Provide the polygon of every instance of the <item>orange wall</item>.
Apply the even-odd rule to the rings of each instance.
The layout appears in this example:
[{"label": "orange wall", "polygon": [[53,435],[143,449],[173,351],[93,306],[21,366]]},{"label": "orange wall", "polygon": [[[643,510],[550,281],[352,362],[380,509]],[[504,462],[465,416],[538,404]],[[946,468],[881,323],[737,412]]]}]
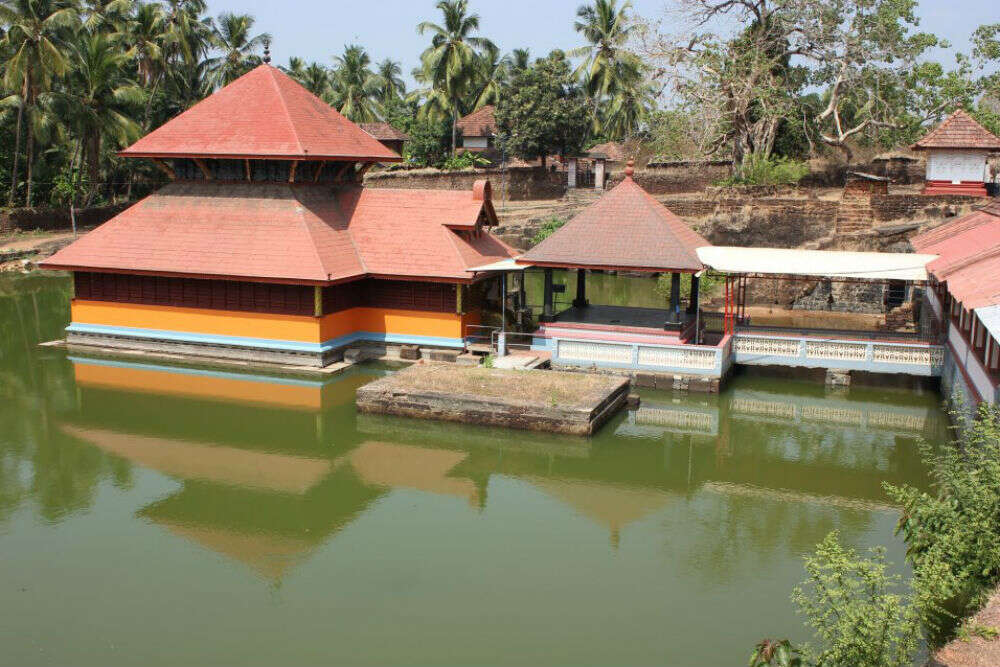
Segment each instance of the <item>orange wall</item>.
[{"label": "orange wall", "polygon": [[375,333],[450,338],[462,338],[464,325],[478,322],[478,315],[385,309],[364,307],[350,309],[318,318],[306,316],[267,314],[108,302],[87,301],[75,299],[71,305],[73,323],[126,327],[314,343],[318,343],[360,331]]}]

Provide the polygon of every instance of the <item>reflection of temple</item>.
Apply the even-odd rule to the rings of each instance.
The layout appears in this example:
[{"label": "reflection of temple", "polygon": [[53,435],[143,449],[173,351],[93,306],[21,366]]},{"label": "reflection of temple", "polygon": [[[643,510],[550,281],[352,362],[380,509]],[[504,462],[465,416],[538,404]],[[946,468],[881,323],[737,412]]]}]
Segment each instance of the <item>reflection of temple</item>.
[{"label": "reflection of temple", "polygon": [[787,507],[813,504],[859,510],[886,510],[881,483],[913,480],[920,463],[907,453],[919,437],[929,435],[939,419],[927,405],[901,405],[865,396],[826,397],[821,393],[782,393],[766,383],[742,383],[722,395],[679,401],[654,394],[589,440],[539,433],[520,433],[443,423],[354,414],[353,391],[373,376],[362,373],[318,381],[74,357],[79,399],[79,414],[59,426],[63,433],[112,455],[177,479],[177,491],[139,510],[138,516],[205,548],[242,563],[269,580],[280,581],[293,567],[364,515],[377,500],[401,489],[451,498],[476,511],[487,506],[490,479],[501,476],[524,482],[573,514],[605,530],[612,545],[618,545],[628,528],[695,494],[780,501]]}]

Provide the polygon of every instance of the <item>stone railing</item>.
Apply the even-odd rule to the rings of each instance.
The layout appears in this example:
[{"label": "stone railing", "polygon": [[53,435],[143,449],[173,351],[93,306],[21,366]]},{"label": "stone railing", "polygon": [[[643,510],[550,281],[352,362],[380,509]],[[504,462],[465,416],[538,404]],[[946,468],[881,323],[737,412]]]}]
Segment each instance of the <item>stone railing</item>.
[{"label": "stone railing", "polygon": [[724,347],[654,344],[639,342],[621,342],[584,340],[569,338],[553,337],[547,341],[546,347],[552,351],[552,362],[557,364],[680,373],[717,378],[722,376],[724,362]]},{"label": "stone railing", "polygon": [[881,340],[864,340],[864,333],[858,333],[856,339],[843,340],[802,336],[791,333],[784,335],[763,335],[739,333],[734,338],[734,361],[738,364],[796,366],[918,375],[940,375],[944,360],[944,346],[918,342],[892,342]]}]

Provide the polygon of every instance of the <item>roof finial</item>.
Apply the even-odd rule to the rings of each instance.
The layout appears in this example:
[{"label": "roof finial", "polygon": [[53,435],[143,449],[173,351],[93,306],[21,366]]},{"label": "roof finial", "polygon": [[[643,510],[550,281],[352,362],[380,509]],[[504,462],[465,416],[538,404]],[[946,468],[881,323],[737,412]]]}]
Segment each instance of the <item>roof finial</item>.
[{"label": "roof finial", "polygon": [[270,48],[270,40],[265,40],[264,43],[263,62],[270,65],[271,60],[269,46]]},{"label": "roof finial", "polygon": [[630,179],[634,173],[634,166],[635,162],[631,159],[627,161],[625,171],[625,176]]}]

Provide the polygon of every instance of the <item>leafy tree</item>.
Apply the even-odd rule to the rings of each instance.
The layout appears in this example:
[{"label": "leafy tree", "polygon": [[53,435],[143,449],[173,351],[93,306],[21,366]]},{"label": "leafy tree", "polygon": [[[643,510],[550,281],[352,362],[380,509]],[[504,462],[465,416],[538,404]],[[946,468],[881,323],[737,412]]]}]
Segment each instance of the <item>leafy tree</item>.
[{"label": "leafy tree", "polygon": [[507,149],[513,154],[528,160],[541,159],[544,166],[547,156],[556,153],[563,155],[575,155],[581,151],[590,123],[590,112],[584,92],[573,77],[569,62],[562,51],[553,51],[548,58],[539,60],[528,69],[514,76],[508,94],[500,99],[496,111],[498,130]]},{"label": "leafy tree", "polygon": [[430,166],[442,163],[449,153],[451,131],[452,126],[448,119],[417,118],[411,125],[408,131],[410,138],[405,147],[405,156],[409,162],[419,166]]},{"label": "leafy tree", "polygon": [[817,546],[816,553],[806,558],[805,567],[809,577],[793,591],[792,598],[819,642],[816,646],[807,644],[800,647],[805,663],[819,667],[911,667],[920,644],[921,632],[919,616],[916,607],[908,597],[897,592],[901,585],[900,576],[886,573],[884,548],[873,549],[870,558],[861,557],[855,551],[840,544],[838,536],[834,531]]},{"label": "leafy tree", "polygon": [[966,425],[957,444],[936,450],[925,443],[920,447],[932,477],[934,492],[929,493],[910,487],[885,486],[890,497],[904,508],[898,527],[907,542],[907,556],[913,567],[914,584],[925,620],[937,640],[942,641],[950,635],[956,621],[975,610],[1000,579],[1000,411],[985,404],[980,407],[977,419]]},{"label": "leafy tree", "polygon": [[405,83],[402,78],[402,69],[400,63],[391,59],[387,58],[377,64],[376,69],[376,74],[379,79],[378,89],[377,93],[380,103],[384,105],[400,99],[406,94],[406,88]]},{"label": "leafy tree", "polygon": [[26,204],[31,206],[32,173],[34,162],[34,139],[31,129],[37,127],[39,119],[35,117],[36,105],[39,95],[50,88],[54,78],[67,70],[68,63],[62,38],[64,30],[78,20],[76,5],[68,0],[14,0],[0,5],[0,23],[8,26],[3,41],[12,54],[5,64],[4,87],[12,93],[4,100],[7,105],[17,105],[14,154],[8,203],[13,205],[18,183],[18,170],[23,128],[26,124],[30,128],[26,138],[27,151]]}]

